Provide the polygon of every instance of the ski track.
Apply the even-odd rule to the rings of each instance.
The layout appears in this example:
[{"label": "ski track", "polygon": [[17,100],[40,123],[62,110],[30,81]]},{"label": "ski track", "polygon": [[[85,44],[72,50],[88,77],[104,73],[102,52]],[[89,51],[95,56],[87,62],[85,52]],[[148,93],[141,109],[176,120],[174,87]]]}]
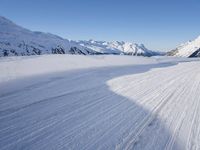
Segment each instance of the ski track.
[{"label": "ski track", "polygon": [[0,150],[21,149],[49,149],[123,149],[156,150],[165,149],[196,150],[200,149],[200,96],[200,62],[186,62],[175,65],[160,64],[156,65],[144,65],[145,70],[141,71],[135,66],[128,66],[94,69],[90,71],[82,71],[67,75],[59,74],[42,82],[35,82],[25,87],[17,88],[13,91],[0,94]]}]

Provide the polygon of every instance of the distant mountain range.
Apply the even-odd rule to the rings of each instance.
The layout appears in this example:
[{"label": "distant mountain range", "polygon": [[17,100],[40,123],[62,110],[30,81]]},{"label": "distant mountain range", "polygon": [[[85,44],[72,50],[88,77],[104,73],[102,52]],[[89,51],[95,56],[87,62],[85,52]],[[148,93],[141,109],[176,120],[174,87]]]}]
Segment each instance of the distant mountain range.
[{"label": "distant mountain range", "polygon": [[185,42],[187,43],[182,44],[178,47],[176,49],[172,50],[167,53],[168,56],[186,57],[200,57],[200,36],[195,39],[196,40]]},{"label": "distant mountain range", "polygon": [[135,55],[150,56],[159,55],[162,53],[160,52],[152,51],[148,49],[142,44],[138,44],[129,42],[125,42],[121,41],[122,42],[116,41],[112,42],[100,41],[88,40],[90,41],[77,41],[77,45],[78,44],[81,46],[86,47],[86,48],[94,51],[99,53],[106,54],[118,54]]},{"label": "distant mountain range", "polygon": [[53,54],[80,54],[85,55],[108,54],[114,54],[118,55],[122,54],[127,55],[139,55],[146,56],[163,55],[163,53],[147,49],[143,44],[139,44],[127,42],[123,42],[114,41],[116,42],[96,41],[92,40],[86,41],[75,41],[64,39],[56,35],[48,33],[38,32],[34,32],[24,28],[17,25],[11,21],[5,18],[0,16],[0,56],[19,56],[30,55]]}]

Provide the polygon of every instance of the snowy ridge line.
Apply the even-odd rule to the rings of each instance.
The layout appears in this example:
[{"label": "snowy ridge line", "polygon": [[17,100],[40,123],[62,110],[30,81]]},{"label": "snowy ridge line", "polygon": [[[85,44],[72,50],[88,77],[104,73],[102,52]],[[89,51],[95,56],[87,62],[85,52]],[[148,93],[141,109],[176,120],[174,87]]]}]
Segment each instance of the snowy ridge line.
[{"label": "snowy ridge line", "polygon": [[167,51],[167,55],[171,56],[182,57],[200,57],[200,36],[198,37],[194,40],[193,41],[189,41],[185,43],[182,44],[176,48],[168,52]]},{"label": "snowy ridge line", "polygon": [[33,55],[54,54],[65,54],[88,55],[99,55],[110,54],[119,55],[123,54],[127,55],[146,56],[162,55],[165,53],[149,50],[142,44],[138,44],[131,42],[123,42],[114,41],[116,42],[96,41],[92,40],[86,41],[76,41],[65,39],[53,34],[41,32],[34,32],[24,28],[3,17],[0,16],[0,57],[13,56],[29,56]]}]

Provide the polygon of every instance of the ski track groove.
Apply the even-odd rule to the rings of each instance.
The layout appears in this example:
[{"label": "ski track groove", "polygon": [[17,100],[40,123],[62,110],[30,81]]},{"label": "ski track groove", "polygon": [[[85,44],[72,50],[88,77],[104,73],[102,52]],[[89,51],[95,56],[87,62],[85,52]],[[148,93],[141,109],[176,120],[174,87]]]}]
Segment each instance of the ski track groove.
[{"label": "ski track groove", "polygon": [[[53,143],[48,143],[55,149],[61,149],[65,148],[72,149],[140,149],[143,147],[145,150],[148,143],[151,149],[174,149],[179,141],[186,144],[179,148],[187,149],[198,149],[199,145],[198,141],[200,137],[199,112],[200,114],[200,99],[198,98],[200,87],[200,75],[199,62],[188,62],[164,68],[158,68],[142,73],[123,76],[109,80],[107,85],[111,85],[111,89],[106,89],[105,82],[107,82],[104,77],[106,73],[112,74],[112,68],[110,71],[105,69],[102,74],[93,78],[97,81],[89,81],[91,76],[98,74],[98,70],[89,72],[66,79],[63,77],[53,78],[42,83],[37,83],[17,90],[12,93],[8,93],[0,95],[0,102],[9,107],[0,110],[0,119],[3,123],[0,126],[0,135],[0,149],[32,149],[49,149],[48,145],[45,141],[52,141]],[[21,94],[25,92],[38,94],[41,91],[45,92],[45,89],[54,90],[56,87],[60,89],[58,94],[53,93],[46,97],[44,96],[33,97],[31,102],[24,102],[23,100],[27,95]],[[168,137],[164,143],[167,143],[162,147],[157,147],[159,135],[163,128],[163,124],[165,124],[169,133]],[[79,82],[83,83],[87,81],[92,84],[86,87],[82,86],[70,90],[69,86]],[[149,128],[153,128],[153,140],[146,141],[147,145],[141,145],[145,138],[149,138],[152,136],[147,134]],[[7,100],[12,99],[21,99],[23,103],[18,105],[9,106],[10,102]],[[188,138],[179,139],[185,126],[189,126],[186,133]],[[32,115],[35,120],[29,120],[29,125],[18,123],[21,121],[29,119]],[[58,85],[68,83],[66,90]],[[28,112],[37,108],[39,105],[39,112],[35,111],[30,114]],[[52,112],[47,113],[49,111],[41,108],[53,108]],[[128,86],[121,84],[123,80],[128,83]],[[34,117],[43,111],[39,118]],[[132,100],[135,104],[130,106]],[[145,111],[140,110],[143,106]],[[69,127],[74,122],[74,126]],[[158,128],[154,129],[155,124]],[[189,120],[191,123],[186,124]],[[34,141],[38,142],[33,145]],[[159,82],[155,82],[158,78]],[[148,83],[149,86],[144,86]],[[95,92],[99,89],[101,91]]]},{"label": "ski track groove", "polygon": [[[175,135],[179,133],[175,131],[172,135],[171,137],[173,137],[169,139],[170,142],[169,143],[171,144],[167,145],[166,144],[166,149],[172,149],[172,145],[175,144],[173,142],[175,139]],[[187,83],[185,80],[185,84],[180,86],[181,87],[183,87],[183,89],[182,89],[180,94],[176,96],[178,97],[173,99],[176,100],[177,98],[179,102],[181,99],[180,98],[182,94],[183,96],[184,92],[187,92],[184,87],[187,87],[188,85],[188,81]],[[182,111],[185,112],[181,114],[183,115],[181,115],[178,117],[182,116],[182,118],[185,118],[183,117],[184,115],[183,114],[186,112]],[[181,122],[180,124],[175,127],[177,128],[181,126]],[[184,99],[187,105],[188,101],[187,99],[186,99]],[[167,111],[169,112],[173,110],[171,109],[169,110]],[[179,121],[183,121],[185,119],[181,120]],[[183,108],[185,109],[188,107]],[[189,81],[191,79],[187,80]],[[173,103],[175,103],[174,100]],[[166,110],[165,112],[167,112]],[[176,93],[177,95],[177,92]]]},{"label": "ski track groove", "polygon": [[[145,128],[146,127],[147,127],[150,122],[154,119],[154,117],[152,118],[147,122],[145,124],[143,123],[144,124],[140,126],[144,126],[143,127],[141,130],[143,130],[138,133],[138,135],[134,134],[136,133],[133,134],[137,136],[133,138],[131,139],[134,139],[131,143],[130,145],[134,145],[134,140],[135,142],[140,135],[141,133],[142,135],[142,132]],[[164,105],[168,102],[166,100],[162,100],[164,101],[163,105],[161,105],[159,109],[162,109],[160,108],[164,107]],[[170,99],[171,96],[172,98],[173,93],[171,95],[167,95],[170,97],[168,98],[166,99]],[[165,89],[168,89],[170,87],[168,86],[167,85]],[[172,82],[173,85],[173,81],[176,81],[176,77]],[[168,81],[166,81],[166,83],[170,81],[171,79]],[[184,74],[182,73],[184,72],[180,73],[180,74]],[[177,78],[181,78],[179,77],[181,76],[177,77]],[[165,98],[168,96],[166,95],[167,96],[163,98]],[[162,99],[161,96],[160,99]],[[129,149],[128,146],[127,149]]]}]

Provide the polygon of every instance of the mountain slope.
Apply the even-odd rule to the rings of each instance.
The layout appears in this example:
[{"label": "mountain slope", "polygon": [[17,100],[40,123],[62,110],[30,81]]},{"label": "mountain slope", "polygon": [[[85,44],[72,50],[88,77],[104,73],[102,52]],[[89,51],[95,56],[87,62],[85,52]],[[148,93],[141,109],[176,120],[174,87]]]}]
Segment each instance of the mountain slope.
[{"label": "mountain slope", "polygon": [[29,55],[53,54],[81,54],[85,55],[90,54],[115,54],[136,55],[149,56],[158,55],[162,54],[160,53],[149,50],[142,44],[138,44],[126,42],[120,42],[116,41],[116,42],[95,41],[91,40],[87,41],[73,41],[61,38],[61,37],[48,33],[38,32],[34,32],[24,28],[17,25],[11,21],[5,18],[0,16],[0,56]]},{"label": "mountain slope", "polygon": [[88,40],[90,41],[77,41],[78,44],[84,47],[87,47],[88,49],[96,51],[100,53],[109,54],[119,54],[134,55],[151,56],[156,55],[160,55],[160,53],[149,50],[142,44],[138,44],[134,43],[121,41],[122,42],[116,41],[112,42],[100,41]]},{"label": "mountain slope", "polygon": [[69,53],[76,54],[91,54],[95,53],[92,51],[88,51],[84,48],[78,45],[74,42],[49,33],[37,32],[33,32],[24,28],[21,27],[15,24],[11,21],[3,17],[0,17],[0,56],[17,55],[33,55],[48,54],[52,53],[59,54]]},{"label": "mountain slope", "polygon": [[192,41],[189,41],[185,43],[180,45],[180,46],[173,50],[167,53],[167,55],[171,56],[186,57],[200,57],[200,35],[199,37]]}]

